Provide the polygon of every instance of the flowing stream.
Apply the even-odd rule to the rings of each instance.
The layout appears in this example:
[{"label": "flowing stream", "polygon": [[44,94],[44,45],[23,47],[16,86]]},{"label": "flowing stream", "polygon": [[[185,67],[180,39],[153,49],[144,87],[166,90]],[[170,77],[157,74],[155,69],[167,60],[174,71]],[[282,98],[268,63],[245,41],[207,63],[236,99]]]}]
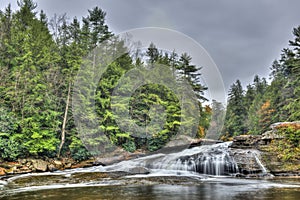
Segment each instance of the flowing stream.
[{"label": "flowing stream", "polygon": [[[212,145],[205,145],[184,150],[180,152],[172,153],[160,153],[122,162],[108,166],[99,166],[86,168],[44,173],[36,173],[13,176],[13,177],[0,180],[0,199],[28,199],[32,200],[43,199],[55,199],[59,200],[74,199],[184,199],[278,199],[300,199],[300,186],[299,179],[276,179],[269,176],[264,176],[258,179],[240,178],[234,176],[240,172],[239,168],[229,147],[231,142]],[[261,169],[261,174],[267,174],[268,171],[259,158],[259,153],[256,151],[251,151],[247,150]]]},{"label": "flowing stream", "polygon": [[117,170],[126,171],[130,171],[138,167],[144,167],[153,171],[164,171],[181,172],[186,171],[198,173],[198,174],[215,175],[219,176],[224,175],[229,175],[234,174],[238,172],[238,167],[234,159],[230,154],[228,146],[232,143],[230,142],[225,143],[210,145],[205,145],[184,150],[180,152],[167,154],[157,154],[129,161],[124,161],[114,165],[104,168],[100,166],[100,170],[116,171]]}]

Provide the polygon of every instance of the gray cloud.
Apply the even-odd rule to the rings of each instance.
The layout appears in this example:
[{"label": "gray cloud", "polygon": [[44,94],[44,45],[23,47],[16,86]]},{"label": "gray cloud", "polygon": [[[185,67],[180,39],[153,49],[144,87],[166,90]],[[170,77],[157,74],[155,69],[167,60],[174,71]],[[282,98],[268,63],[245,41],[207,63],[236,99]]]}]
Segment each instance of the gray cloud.
[{"label": "gray cloud", "polygon": [[[223,77],[226,89],[237,79],[240,79],[245,85],[251,82],[255,74],[267,77],[269,68],[273,60],[279,57],[282,48],[287,47],[289,39],[292,39],[292,28],[300,24],[300,1],[296,0],[288,0],[284,1],[276,0],[247,0],[243,1],[237,0],[229,0],[225,1],[215,0],[184,0],[153,0],[149,1],[143,0],[91,0],[87,1],[79,0],[66,1],[54,0],[49,1],[38,1],[39,9],[43,9],[48,15],[67,13],[70,17],[87,15],[87,10],[97,5],[107,12],[107,21],[112,30],[117,33],[128,29],[149,26],[156,26],[170,28],[181,32],[193,38],[204,47],[215,61]],[[3,5],[6,5],[11,0],[4,0]]]}]

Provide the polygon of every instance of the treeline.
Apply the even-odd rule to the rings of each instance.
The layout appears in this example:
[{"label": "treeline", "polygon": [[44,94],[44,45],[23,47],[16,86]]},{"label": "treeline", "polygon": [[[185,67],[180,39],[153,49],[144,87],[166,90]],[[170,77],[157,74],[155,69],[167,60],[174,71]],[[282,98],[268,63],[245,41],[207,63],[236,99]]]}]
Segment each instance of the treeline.
[{"label": "treeline", "polygon": [[[294,121],[300,121],[300,26],[293,29],[294,40],[288,42],[290,47],[283,49],[279,60],[274,61],[270,69],[270,84],[268,84],[267,80],[256,75],[254,78],[253,84],[249,84],[245,90],[243,89],[240,81],[238,80],[232,85],[229,92],[225,123],[224,133],[225,137],[229,137],[244,134],[261,134],[268,130],[270,125],[277,122]],[[300,138],[299,134],[297,137]]]},{"label": "treeline", "polygon": [[[80,139],[75,125],[72,110],[72,98],[76,76],[85,57],[102,42],[114,36],[105,23],[106,13],[98,7],[88,11],[88,15],[80,21],[76,17],[69,22],[66,15],[56,16],[49,20],[43,11],[35,12],[37,5],[31,0],[20,0],[18,3],[19,9],[13,12],[9,4],[5,10],[0,12],[0,144],[0,159],[9,160],[15,160],[21,157],[37,156],[42,157],[71,157],[78,160],[85,159],[92,155],[87,150]],[[98,83],[95,95],[96,112],[99,119],[99,129],[103,130],[111,143],[118,145],[129,151],[134,151],[139,148],[151,151],[159,149],[175,135],[181,124],[180,120],[181,114],[179,101],[170,90],[157,84],[149,84],[142,87],[135,92],[130,101],[130,106],[132,118],[139,125],[147,125],[151,119],[149,112],[150,105],[159,104],[163,106],[167,113],[166,122],[161,130],[149,137],[143,138],[136,138],[119,129],[110,107],[111,95],[120,78],[131,69],[139,67],[143,68],[158,64],[168,65],[177,80],[184,78],[189,82],[198,101],[197,106],[201,114],[198,130],[198,137],[204,137],[204,131],[209,127],[210,109],[203,107],[201,103],[206,100],[202,92],[207,89],[198,81],[200,67],[191,64],[192,57],[185,53],[178,56],[176,52],[168,53],[159,51],[154,44],[150,44],[145,56],[136,53],[133,57],[128,48],[128,52],[109,65],[108,69]],[[126,48],[123,41],[118,40],[120,48]],[[84,116],[91,119],[95,116]],[[102,152],[92,152],[98,154]]]}]

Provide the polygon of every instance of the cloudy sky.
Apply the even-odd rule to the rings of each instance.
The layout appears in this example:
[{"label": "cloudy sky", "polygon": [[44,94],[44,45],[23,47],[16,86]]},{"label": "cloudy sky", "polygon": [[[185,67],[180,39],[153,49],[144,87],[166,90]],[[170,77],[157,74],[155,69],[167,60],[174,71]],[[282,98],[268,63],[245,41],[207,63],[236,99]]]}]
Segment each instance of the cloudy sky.
[{"label": "cloudy sky", "polygon": [[[157,27],[169,28],[183,33],[194,39],[204,47],[217,65],[223,78],[226,90],[236,79],[240,79],[244,85],[252,82],[253,76],[257,74],[268,78],[269,68],[274,59],[278,58],[282,48],[287,47],[288,41],[293,38],[292,33],[292,28],[300,25],[300,1],[296,0],[228,0],[224,1],[218,0],[108,0],[35,0],[38,4],[38,10],[44,10],[49,18],[55,14],[61,14],[66,13],[71,19],[74,15],[80,18],[87,15],[87,10],[92,8],[97,5],[107,12],[107,22],[112,31],[115,33],[123,32],[129,29],[152,26]],[[2,10],[9,2],[16,9],[16,0],[1,0],[0,7]]]}]

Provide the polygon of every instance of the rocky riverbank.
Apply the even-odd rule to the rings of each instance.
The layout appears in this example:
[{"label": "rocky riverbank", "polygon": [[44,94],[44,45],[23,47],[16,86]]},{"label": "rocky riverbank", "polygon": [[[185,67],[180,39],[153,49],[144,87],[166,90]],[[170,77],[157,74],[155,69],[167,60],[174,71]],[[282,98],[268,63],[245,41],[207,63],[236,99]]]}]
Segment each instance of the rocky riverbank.
[{"label": "rocky riverbank", "polygon": [[14,162],[0,161],[0,176],[21,174],[37,172],[51,172],[59,170],[71,169],[80,168],[84,168],[101,165],[104,166],[109,165],[123,161],[128,160],[144,155],[144,153],[140,152],[131,153],[127,152],[120,148],[118,148],[113,152],[109,154],[104,155],[101,157],[97,157],[91,158],[87,160],[81,161],[77,161],[73,159],[69,158],[62,158],[58,159],[48,158],[43,159],[39,158],[33,158],[19,159]]},{"label": "rocky riverbank", "polygon": [[68,169],[83,167],[89,167],[95,165],[95,160],[93,159],[88,160],[80,162],[78,162],[72,159],[66,159],[68,158],[60,159],[42,159],[28,158],[26,159],[19,159],[18,161],[14,162],[0,162],[0,175],[7,175],[22,174],[26,173],[39,172],[54,171]]},{"label": "rocky riverbank", "polygon": [[[286,140],[282,135],[277,135],[277,126],[289,125],[291,124],[284,122],[286,123],[278,123],[271,126],[271,130],[261,135],[242,135],[234,137],[233,141],[230,147],[230,156],[232,156],[237,164],[239,171],[238,176],[249,176],[255,177],[269,174],[276,176],[300,176],[300,160],[290,159],[282,159],[281,152],[276,149],[277,144]],[[115,151],[102,157],[94,158],[79,162],[69,158],[53,159],[48,158],[46,159],[40,159],[34,158],[20,159],[15,162],[0,162],[0,176],[8,175],[7,176],[26,173],[53,171],[78,168],[83,168],[100,165],[106,166],[126,160],[128,160],[144,156],[145,152],[128,153],[120,148]],[[198,140],[191,140],[191,144],[190,148],[203,145],[220,143],[222,141],[200,139]],[[169,153],[178,151],[178,146],[168,147],[164,153]],[[135,173],[145,172],[145,170],[137,169]],[[300,122],[292,122],[292,124],[299,123]]]},{"label": "rocky riverbank", "polygon": [[[244,174],[255,173],[262,173],[262,167],[256,164],[255,158],[258,157],[269,174],[276,176],[300,176],[300,160],[293,156],[294,159],[291,158],[293,153],[297,152],[297,147],[290,147],[286,149],[282,149],[286,143],[284,135],[278,134],[279,127],[288,126],[300,126],[300,122],[283,122],[281,123],[276,123],[271,125],[271,130],[266,132],[261,135],[242,135],[234,137],[233,142],[231,146],[233,155],[239,167]],[[283,152],[290,149],[290,152]],[[256,152],[256,155],[253,155],[253,152]]]}]

